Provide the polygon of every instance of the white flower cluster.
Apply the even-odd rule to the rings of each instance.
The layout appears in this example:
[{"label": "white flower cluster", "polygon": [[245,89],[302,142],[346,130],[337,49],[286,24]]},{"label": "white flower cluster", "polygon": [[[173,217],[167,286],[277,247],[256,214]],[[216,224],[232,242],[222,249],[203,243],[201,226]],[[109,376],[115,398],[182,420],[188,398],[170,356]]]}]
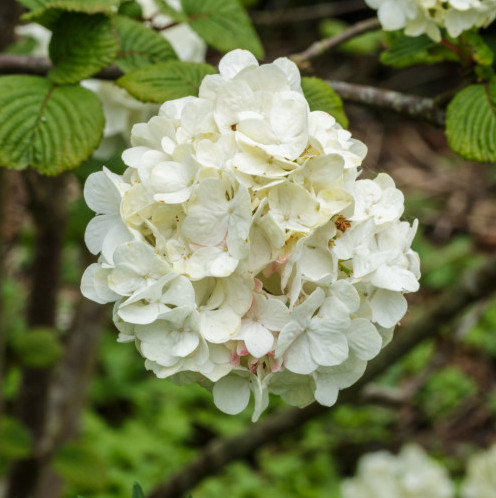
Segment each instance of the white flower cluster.
[{"label": "white flower cluster", "polygon": [[[344,480],[341,486],[342,498],[454,498],[454,488],[447,472],[442,466],[428,456],[422,448],[416,445],[411,444],[404,447],[398,455],[394,455],[386,451],[381,451],[363,456],[360,460],[356,477]],[[484,495],[473,495],[479,498]]]},{"label": "white flower cluster", "polygon": [[496,495],[496,444],[486,451],[476,454],[469,459],[467,466],[467,473],[461,489],[461,494],[462,498],[494,498]]},{"label": "white flower cluster", "polygon": [[496,17],[496,0],[365,0],[370,7],[378,10],[378,17],[384,29],[389,31],[405,28],[405,34],[412,36],[418,36],[425,33],[433,40],[440,41],[441,37],[440,28],[445,28],[451,37],[457,37],[464,31],[474,27],[484,27],[491,23]]},{"label": "white flower cluster", "polygon": [[246,408],[252,391],[255,402],[254,420],[267,406],[269,393],[277,394],[290,404],[303,406],[315,400],[327,407],[335,403],[339,390],[350,386],[363,374],[367,361],[376,356],[391,338],[394,327],[408,309],[404,293],[418,290],[419,256],[409,248],[417,226],[399,221],[404,208],[402,194],[388,175],[380,173],[375,180],[356,179],[367,148],[325,112],[311,111],[301,89],[299,72],[295,64],[283,57],[260,67],[252,53],[237,49],[222,58],[218,74],[204,77],[198,96],[163,103],[158,116],[133,128],[130,148],[122,156],[128,167],[122,178],[106,170],[90,175],[85,186],[85,200],[98,215],[88,224],[85,239],[91,252],[102,256],[83,275],[82,290],[87,297],[101,303],[115,301],[114,320],[120,332],[119,341],[135,341],[147,367],[160,377],[171,377],[178,382],[198,382],[213,390],[215,404],[226,413],[235,414]]}]

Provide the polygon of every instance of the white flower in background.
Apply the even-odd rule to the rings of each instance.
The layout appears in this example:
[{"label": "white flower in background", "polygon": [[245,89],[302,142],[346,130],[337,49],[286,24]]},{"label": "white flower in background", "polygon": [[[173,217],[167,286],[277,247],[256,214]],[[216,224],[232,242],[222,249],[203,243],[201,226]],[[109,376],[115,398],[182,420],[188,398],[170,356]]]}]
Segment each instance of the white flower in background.
[{"label": "white flower in background", "polygon": [[31,55],[39,57],[48,57],[48,49],[51,37],[51,31],[41,25],[33,23],[22,25],[15,26],[15,34],[20,37],[34,39],[35,45],[31,51]]},{"label": "white flower in background", "polygon": [[398,455],[394,455],[386,451],[381,451],[365,455],[359,460],[357,474],[354,478],[344,480],[341,486],[342,498],[454,498],[454,487],[449,478],[447,471],[439,464],[428,456],[422,448],[416,445],[411,444],[404,447]]},{"label": "white flower in background", "polygon": [[[404,208],[403,197],[387,174],[381,174],[374,180],[356,180],[367,148],[322,111],[311,112],[301,89],[298,68],[286,58],[261,67],[251,53],[237,49],[222,57],[219,74],[204,77],[198,97],[189,97],[164,103],[157,116],[132,128],[131,147],[122,154],[128,167],[122,178],[96,172],[88,178],[84,195],[98,216],[89,224],[87,239],[93,253],[101,249],[100,259],[85,272],[82,287],[85,295],[98,302],[115,301],[114,318],[122,342],[134,340],[148,368],[160,377],[170,377],[177,382],[197,382],[213,391],[214,403],[230,415],[244,410],[253,394],[255,420],[267,406],[270,392],[299,407],[316,400],[327,407],[335,403],[339,390],[350,386],[361,377],[367,364],[391,338],[395,327],[408,308],[403,293],[416,291],[419,277],[418,255],[409,248],[417,226],[399,220]],[[116,244],[106,242],[113,230],[108,224],[116,225]],[[108,189],[108,203],[102,199]]]},{"label": "white flower in background", "polygon": [[461,488],[461,494],[462,498],[494,498],[496,491],[496,444],[486,451],[475,454],[468,461],[466,475]]},{"label": "white flower in background", "polygon": [[[107,158],[113,154],[115,150],[129,144],[129,137],[134,124],[147,120],[158,113],[159,105],[140,102],[132,97],[123,89],[111,82],[94,79],[81,81],[81,85],[96,93],[101,100],[105,117],[105,123],[104,136],[99,146],[93,153],[96,158]],[[174,22],[169,18],[161,14],[154,0],[137,0],[142,9],[143,16],[151,26],[158,28],[161,35],[170,42],[180,60],[194,62],[204,62],[207,48],[205,42],[185,23],[176,24],[168,28]],[[35,23],[15,27],[17,35],[21,37],[29,37],[35,40],[36,44],[31,54],[35,56],[47,57],[51,35],[51,31]],[[180,10],[180,2],[176,0],[166,0],[169,5],[177,10]]]},{"label": "white flower in background", "polygon": [[365,0],[370,7],[378,10],[378,17],[384,30],[389,31],[405,28],[405,34],[412,36],[418,36],[424,33],[437,42],[441,39],[441,28],[445,28],[451,37],[457,37],[464,31],[474,27],[485,27],[496,19],[496,0]]}]

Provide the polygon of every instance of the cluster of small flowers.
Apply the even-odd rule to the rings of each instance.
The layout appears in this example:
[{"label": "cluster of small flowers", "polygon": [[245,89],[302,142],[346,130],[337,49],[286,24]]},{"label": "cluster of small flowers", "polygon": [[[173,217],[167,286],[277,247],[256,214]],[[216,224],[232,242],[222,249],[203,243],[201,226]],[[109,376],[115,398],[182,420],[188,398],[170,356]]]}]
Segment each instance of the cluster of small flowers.
[{"label": "cluster of small flowers", "polygon": [[[104,138],[94,153],[96,158],[108,158],[120,147],[122,151],[122,141],[127,146],[131,129],[134,124],[148,119],[158,113],[159,105],[140,102],[132,97],[123,89],[111,82],[94,79],[89,79],[81,82],[83,86],[93,91],[100,97],[103,107],[105,118]],[[186,23],[180,23],[169,26],[174,23],[170,18],[161,14],[157,5],[154,0],[138,0],[142,10],[142,14],[147,23],[157,29],[165,39],[169,41],[180,60],[194,62],[205,62],[206,44]],[[16,27],[17,36],[33,38],[36,44],[31,52],[33,56],[47,57],[50,40],[52,35],[51,31],[38,24],[32,23]],[[180,10],[181,6],[179,0],[165,0],[170,7]]]},{"label": "cluster of small flowers", "polygon": [[[411,444],[404,447],[398,455],[394,455],[386,451],[381,451],[363,456],[360,460],[356,477],[344,480],[341,486],[342,498],[349,498],[450,498],[454,498],[454,487],[446,470],[439,464],[428,456],[422,448],[416,445]],[[473,495],[479,497],[484,495]]]},{"label": "cluster of small flowers", "polygon": [[378,10],[378,16],[382,26],[386,30],[396,30],[405,28],[405,34],[412,36],[418,36],[425,33],[432,39],[436,41],[441,41],[441,33],[440,28],[445,28],[451,37],[457,37],[464,31],[474,27],[484,27],[491,23],[496,17],[496,0],[365,0],[370,7]]},{"label": "cluster of small flowers", "polygon": [[462,498],[494,498],[496,491],[496,443],[487,450],[476,454],[468,460],[466,477],[461,488],[461,494]]},{"label": "cluster of small flowers", "polygon": [[410,247],[417,226],[399,220],[404,208],[404,197],[387,174],[379,174],[375,180],[356,179],[367,148],[325,112],[311,111],[301,89],[300,75],[296,65],[284,57],[261,67],[251,53],[238,49],[224,56],[219,65],[220,74],[205,76],[198,95],[164,103],[156,117],[133,128],[130,148],[122,156],[128,168],[121,177],[106,170],[90,175],[85,186],[85,200],[97,214],[87,226],[86,242],[92,253],[102,255],[83,275],[82,290],[87,297],[101,303],[115,301],[114,318],[120,341],[135,341],[147,367],[159,377],[171,377],[178,382],[198,382],[213,391],[215,405],[232,415],[245,409],[253,392],[255,402],[254,419],[267,407],[269,392],[280,396],[291,405],[303,406],[315,400],[326,406],[334,404],[340,389],[350,386],[363,374],[366,364],[391,339],[394,327],[408,309],[404,293],[418,290],[419,258]]}]

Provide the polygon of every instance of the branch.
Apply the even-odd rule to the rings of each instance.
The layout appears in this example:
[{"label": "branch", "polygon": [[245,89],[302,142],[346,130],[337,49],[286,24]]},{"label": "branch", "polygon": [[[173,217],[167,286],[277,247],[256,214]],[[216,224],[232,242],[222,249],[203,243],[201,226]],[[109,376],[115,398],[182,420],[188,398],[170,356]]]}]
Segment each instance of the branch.
[{"label": "branch", "polygon": [[252,21],[256,24],[261,25],[267,25],[271,26],[281,24],[289,24],[299,22],[315,20],[320,20],[326,17],[331,17],[367,9],[366,5],[364,4],[363,0],[342,0],[330,3],[322,3],[310,6],[298,7],[291,9],[286,9],[270,11],[255,11],[251,12]]},{"label": "branch", "polygon": [[290,58],[299,66],[305,66],[308,61],[345,42],[361,34],[381,28],[378,18],[370,18],[370,19],[357,23],[339,34],[316,42],[302,52],[291,55]]},{"label": "branch", "polygon": [[[0,52],[15,40],[15,26],[21,13],[21,7],[19,3],[14,0],[3,0],[0,3]],[[8,193],[6,182],[8,178],[5,168],[0,168],[0,294],[5,271],[5,261],[6,252],[4,230],[5,215]],[[5,335],[4,324],[1,318],[4,316],[3,309],[3,300],[1,294],[0,297],[0,419],[3,411],[3,377],[5,369]]]},{"label": "branch", "polygon": [[[410,325],[398,331],[394,340],[379,356],[369,363],[364,375],[355,385],[339,394],[341,403],[353,403],[360,399],[360,392],[366,384],[380,375],[423,340],[432,336],[449,324],[472,304],[496,291],[496,257],[492,257],[487,263],[462,277],[457,286],[443,296],[437,304],[421,318]],[[180,497],[204,478],[220,472],[224,466],[236,460],[245,459],[255,453],[267,443],[286,433],[300,428],[306,421],[328,412],[328,408],[314,403],[302,409],[293,408],[274,415],[259,423],[255,424],[244,433],[237,436],[212,441],[198,457],[166,482],[156,487],[148,498],[169,498]]]},{"label": "branch", "polygon": [[437,106],[434,99],[426,98],[402,93],[394,91],[381,89],[374,87],[339,81],[327,81],[333,90],[340,95],[342,99],[348,102],[360,104],[380,109],[389,110],[410,117],[423,120],[438,127],[444,127],[445,121],[445,113],[441,108]]},{"label": "branch", "polygon": [[[60,278],[60,268],[67,214],[66,192],[67,176],[63,175],[54,178],[42,176],[29,168],[23,174],[29,198],[29,207],[35,226],[36,239],[34,245],[34,259],[31,272],[32,282],[27,313],[28,326],[32,328],[42,326],[53,328],[56,322],[56,304]],[[34,445],[34,453],[30,456],[14,462],[8,479],[6,497],[11,498],[26,498],[33,495],[46,458],[40,447],[46,430],[49,389],[53,371],[51,367],[43,368],[25,367],[22,373],[22,379],[16,409],[16,414],[19,420],[30,432]]]},{"label": "branch", "polygon": [[[4,75],[11,74],[25,74],[42,76],[46,76],[47,74],[53,66],[48,58],[44,57],[39,57],[20,55],[0,54],[0,74]],[[105,80],[115,80],[124,74],[115,66],[108,67],[93,76],[95,78]]]},{"label": "branch", "polygon": [[[444,127],[445,115],[443,110],[435,104],[435,100],[374,87],[339,81],[328,81],[332,88],[346,101],[381,109],[390,110],[409,117],[420,119],[439,127]],[[0,54],[0,74],[27,74],[45,76],[53,66],[47,58],[4,54]],[[95,74],[94,78],[105,80],[117,80],[123,73],[115,66],[111,66]]]}]

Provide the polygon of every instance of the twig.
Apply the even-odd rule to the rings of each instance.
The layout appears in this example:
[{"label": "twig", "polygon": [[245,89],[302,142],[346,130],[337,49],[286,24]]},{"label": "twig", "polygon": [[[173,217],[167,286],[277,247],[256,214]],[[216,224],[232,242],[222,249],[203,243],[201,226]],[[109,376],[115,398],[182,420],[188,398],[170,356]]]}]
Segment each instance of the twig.
[{"label": "twig", "polygon": [[[42,76],[46,76],[49,71],[53,67],[49,59],[45,57],[39,57],[20,55],[0,54],[0,74],[4,75],[13,74],[25,74]],[[115,66],[111,66],[104,69],[92,77],[105,80],[115,80],[122,76],[123,72]]]},{"label": "twig", "polygon": [[270,25],[287,24],[315,20],[320,20],[326,17],[335,16],[367,9],[367,7],[362,0],[343,0],[334,2],[321,3],[310,6],[298,7],[291,9],[286,9],[271,11],[251,11],[251,17],[254,23],[260,25]]},{"label": "twig", "polygon": [[[443,110],[436,105],[434,100],[387,90],[340,81],[328,81],[333,89],[346,101],[376,108],[385,109],[425,121],[440,127],[444,126],[445,115]],[[27,74],[45,76],[52,67],[49,59],[36,57],[0,54],[0,74]],[[109,66],[93,77],[104,80],[117,80],[123,73],[115,66]]]},{"label": "twig", "polygon": [[345,101],[365,105],[376,108],[388,110],[417,119],[421,119],[438,127],[444,127],[445,119],[445,113],[441,108],[436,105],[434,99],[420,97],[389,90],[380,89],[375,87],[355,84],[339,81],[327,81],[330,85]]},{"label": "twig", "polygon": [[305,66],[308,61],[345,42],[361,34],[375,30],[380,29],[380,24],[378,18],[370,18],[370,19],[356,23],[337,35],[316,42],[302,52],[291,55],[290,57],[294,62],[300,66]]},{"label": "twig", "polygon": [[[435,334],[441,329],[447,326],[469,306],[479,300],[496,292],[496,257],[492,257],[487,263],[462,277],[457,286],[443,296],[435,307],[418,320],[398,332],[394,340],[377,358],[370,362],[364,375],[355,385],[340,394],[340,403],[355,402],[360,399],[360,392],[363,386],[380,375],[423,340]],[[150,493],[149,498],[169,498],[180,497],[204,478],[218,473],[226,465],[234,461],[247,458],[268,442],[276,439],[282,435],[299,428],[307,421],[317,416],[328,412],[328,408],[314,403],[303,409],[290,409],[277,414],[253,426],[243,434],[233,437],[212,441],[197,458],[166,482],[158,486]]]}]

